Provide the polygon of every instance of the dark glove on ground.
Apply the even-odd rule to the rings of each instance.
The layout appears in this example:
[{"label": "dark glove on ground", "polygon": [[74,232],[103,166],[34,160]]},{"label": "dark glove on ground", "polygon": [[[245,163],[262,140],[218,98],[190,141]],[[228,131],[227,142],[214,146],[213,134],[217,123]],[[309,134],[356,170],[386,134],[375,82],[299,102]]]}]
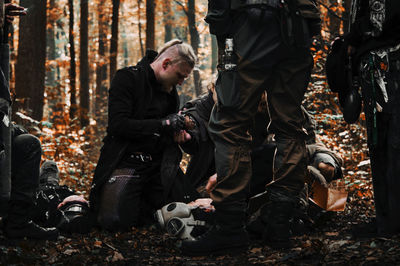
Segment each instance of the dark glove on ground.
[{"label": "dark glove on ground", "polygon": [[170,131],[179,132],[179,131],[184,129],[185,127],[185,120],[184,116],[177,114],[171,114],[166,117],[166,118],[162,120],[162,127],[167,130]]}]

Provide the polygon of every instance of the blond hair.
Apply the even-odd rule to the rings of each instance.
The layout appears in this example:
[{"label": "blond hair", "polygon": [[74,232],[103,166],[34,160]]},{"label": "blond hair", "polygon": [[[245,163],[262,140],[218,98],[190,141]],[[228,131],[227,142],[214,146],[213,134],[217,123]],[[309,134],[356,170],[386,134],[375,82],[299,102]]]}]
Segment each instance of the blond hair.
[{"label": "blond hair", "polygon": [[177,39],[174,39],[166,43],[158,50],[158,54],[155,60],[163,59],[169,56],[174,58],[171,63],[176,63],[185,62],[191,67],[193,68],[195,66],[197,59],[192,47],[189,44],[185,43],[181,40]]}]

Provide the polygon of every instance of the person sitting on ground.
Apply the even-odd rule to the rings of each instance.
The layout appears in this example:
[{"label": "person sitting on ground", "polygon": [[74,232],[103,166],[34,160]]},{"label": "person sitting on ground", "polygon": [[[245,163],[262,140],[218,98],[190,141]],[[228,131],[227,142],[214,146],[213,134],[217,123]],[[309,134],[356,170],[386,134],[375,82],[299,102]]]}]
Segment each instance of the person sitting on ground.
[{"label": "person sitting on ground", "polygon": [[39,187],[39,172],[42,150],[40,140],[36,137],[30,134],[23,128],[17,125],[13,125],[12,130],[12,156],[11,160],[12,166],[12,179],[11,194],[8,206],[8,210],[4,219],[4,224],[3,231],[6,236],[10,238],[24,238],[54,240],[58,238],[58,230],[53,227],[48,228],[42,227],[32,221],[31,211],[34,206],[36,189]]},{"label": "person sitting on ground", "polygon": [[184,129],[184,117],[178,114],[179,100],[176,89],[176,85],[181,85],[191,72],[197,59],[191,46],[179,40],[173,40],[165,44],[158,52],[148,50],[144,58],[135,66],[128,67],[118,70],[112,81],[109,93],[109,110],[107,132],[95,172],[89,198],[92,215],[96,221],[102,228],[114,231],[128,230],[133,226],[140,226],[153,222],[153,212],[168,202],[176,200],[178,191],[172,188],[179,169],[179,164],[181,157],[181,152],[177,144],[187,142],[191,137]]},{"label": "person sitting on ground", "polygon": [[[38,186],[39,178],[39,170],[42,150],[40,140],[36,137],[30,134],[22,127],[12,124],[7,118],[10,112],[11,100],[8,83],[2,69],[0,67],[0,123],[4,123],[11,126],[11,145],[12,153],[11,158],[5,158],[6,154],[2,152],[4,140],[0,133],[0,154],[5,156],[0,156],[0,160],[11,160],[11,187],[10,198],[8,202],[1,202],[6,205],[6,210],[1,220],[3,232],[6,237],[14,239],[22,238],[48,240],[56,240],[59,234],[57,228],[45,228],[41,227],[32,221],[30,214],[33,205],[35,193]],[[23,7],[10,3],[5,3],[5,18],[8,23],[13,22],[13,16],[27,15]],[[3,27],[3,16],[0,21],[1,27]]]}]

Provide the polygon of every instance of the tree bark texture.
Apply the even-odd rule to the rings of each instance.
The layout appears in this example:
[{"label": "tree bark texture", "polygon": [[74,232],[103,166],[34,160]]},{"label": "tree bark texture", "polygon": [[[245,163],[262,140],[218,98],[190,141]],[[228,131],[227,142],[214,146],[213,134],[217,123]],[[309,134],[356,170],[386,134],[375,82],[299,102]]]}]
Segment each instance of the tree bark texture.
[{"label": "tree bark texture", "polygon": [[20,6],[29,7],[28,15],[20,19],[19,28],[19,43],[15,77],[16,83],[15,87],[17,100],[18,99],[15,110],[21,109],[35,120],[41,120],[43,116],[44,90],[45,78],[46,44],[46,0],[20,0]]},{"label": "tree bark texture", "polygon": [[211,35],[211,47],[212,51],[211,56],[211,67],[213,75],[217,70],[218,58],[218,47],[217,40],[215,35]]},{"label": "tree bark texture", "polygon": [[146,0],[146,49],[155,49],[155,1],[153,0]]},{"label": "tree bark texture", "polygon": [[[341,20],[333,15],[329,13],[329,30],[331,38],[333,39],[341,34],[340,33]],[[340,17],[342,15],[339,8],[337,8],[339,5],[340,4],[336,1],[338,0],[329,0],[328,3],[329,3],[329,7],[334,10],[334,13]]]},{"label": "tree bark texture", "polygon": [[143,58],[144,54],[144,50],[142,38],[142,34],[141,17],[141,4],[142,0],[137,0],[138,10],[138,30],[139,40],[141,52],[141,55]]},{"label": "tree bark texture", "polygon": [[112,8],[112,19],[111,32],[110,53],[110,83],[117,69],[118,44],[119,12],[120,0],[112,0],[113,5]]},{"label": "tree bark texture", "polygon": [[70,54],[70,67],[69,71],[70,87],[70,110],[69,114],[71,119],[75,118],[77,110],[76,91],[76,56],[74,40],[74,5],[73,0],[68,0],[69,14],[69,42],[70,48],[69,46]]},{"label": "tree bark texture", "polygon": [[[199,36],[196,25],[195,8],[195,0],[188,0],[187,4],[188,4],[187,16],[188,18],[188,23],[190,38],[190,42],[193,49],[197,57],[198,53],[199,43]],[[195,89],[195,93],[198,97],[201,93],[201,79],[199,70],[196,66],[193,72],[194,83]]]},{"label": "tree bark texture", "polygon": [[80,25],[80,88],[79,92],[80,98],[80,121],[82,127],[89,125],[89,116],[88,118],[90,100],[89,102],[89,73],[88,50],[88,0],[81,0]]},{"label": "tree bark texture", "polygon": [[99,59],[97,63],[96,70],[96,89],[95,112],[97,122],[101,127],[105,126],[106,119],[107,115],[107,87],[106,83],[107,79],[107,70],[106,49],[108,22],[106,19],[105,8],[105,4],[104,0],[99,2],[98,23],[98,35],[99,39],[98,44],[98,53]]},{"label": "tree bark texture", "polygon": [[165,31],[164,36],[164,42],[167,42],[171,40],[172,38],[172,23],[173,19],[171,7],[171,2],[170,0],[166,0],[162,2],[163,6],[163,13],[164,31]]}]

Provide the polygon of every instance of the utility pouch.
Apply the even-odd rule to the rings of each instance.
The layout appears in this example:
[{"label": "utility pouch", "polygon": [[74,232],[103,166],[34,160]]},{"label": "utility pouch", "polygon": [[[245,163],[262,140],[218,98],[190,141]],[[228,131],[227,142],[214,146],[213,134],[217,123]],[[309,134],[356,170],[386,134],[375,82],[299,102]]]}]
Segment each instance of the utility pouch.
[{"label": "utility pouch", "polygon": [[280,20],[281,18],[281,29],[283,38],[286,44],[291,46],[293,45],[299,47],[309,47],[312,37],[320,34],[321,27],[321,23],[320,14],[318,9],[314,3],[310,0],[286,0],[281,11]]},{"label": "utility pouch", "polygon": [[218,100],[218,106],[225,108],[237,108],[240,104],[240,88],[236,80],[238,74],[236,70],[230,71],[219,71],[218,78],[216,82],[216,89]]},{"label": "utility pouch", "polygon": [[221,37],[228,35],[231,29],[232,23],[232,17],[230,13],[230,0],[208,0],[208,11],[205,20],[209,25],[210,33],[215,35]]}]

